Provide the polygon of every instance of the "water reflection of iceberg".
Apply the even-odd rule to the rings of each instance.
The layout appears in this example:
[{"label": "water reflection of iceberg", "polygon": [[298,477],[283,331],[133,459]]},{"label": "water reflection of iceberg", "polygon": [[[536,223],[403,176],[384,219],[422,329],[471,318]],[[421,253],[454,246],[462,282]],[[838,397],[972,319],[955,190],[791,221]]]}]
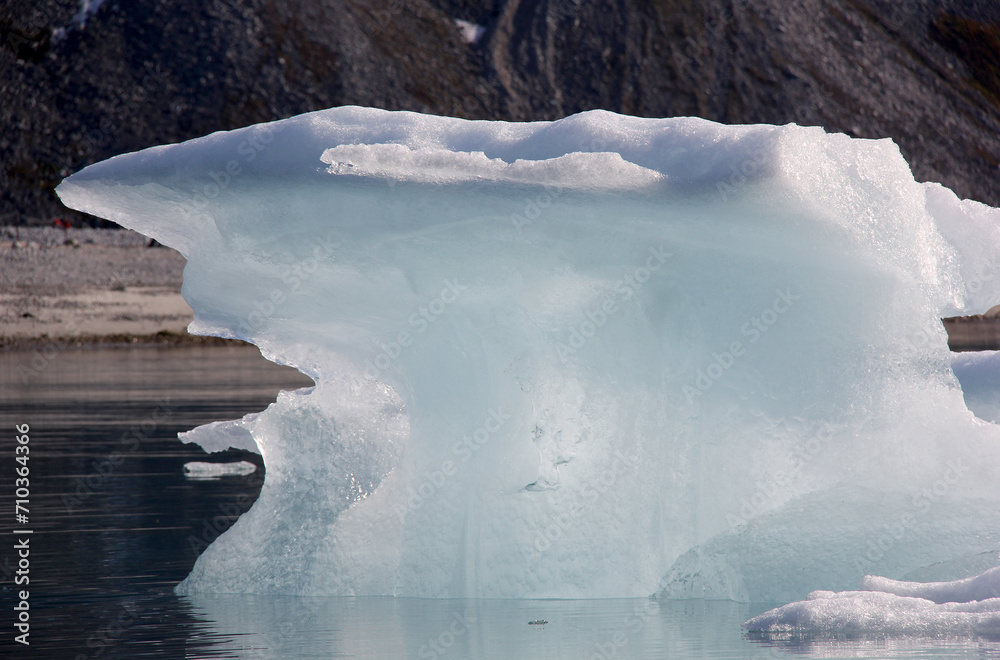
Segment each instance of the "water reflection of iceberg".
[{"label": "water reflection of iceberg", "polygon": [[896,576],[939,561],[959,561],[998,546],[1000,429],[971,415],[951,367],[940,316],[983,310],[995,295],[1000,212],[914,180],[894,144],[825,134],[820,128],[719,125],[691,118],[651,120],[593,111],[552,123],[478,122],[356,108],[339,108],[110,159],[69,178],[57,191],[68,205],[117,221],[177,248],[188,258],[183,292],[196,314],[191,331],[252,340],[269,359],[296,367],[316,380],[315,388],[282,394],[266,412],[195,431],[188,437],[216,450],[231,445],[259,448],[267,467],[266,482],[256,506],[203,554],[181,592],[416,595],[438,597],[576,597],[645,596],[791,600],[816,589],[847,589],[868,572]]}]

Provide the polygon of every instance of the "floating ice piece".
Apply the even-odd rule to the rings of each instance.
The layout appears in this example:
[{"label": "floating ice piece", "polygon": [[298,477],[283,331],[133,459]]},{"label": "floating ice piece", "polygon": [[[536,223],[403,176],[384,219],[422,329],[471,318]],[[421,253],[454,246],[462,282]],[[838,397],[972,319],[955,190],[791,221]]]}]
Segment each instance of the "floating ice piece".
[{"label": "floating ice piece", "polygon": [[179,438],[186,443],[194,443],[200,446],[207,452],[213,453],[230,449],[240,449],[260,453],[249,427],[256,415],[251,413],[242,419],[223,422],[215,422],[203,425],[189,431],[180,433]]},{"label": "floating ice piece", "polygon": [[983,311],[995,303],[999,280],[988,266],[1000,251],[1000,212],[915,180],[891,140],[859,140],[800,126],[724,126],[695,118],[643,119],[594,110],[551,123],[484,122],[346,106],[117,157],[71,176],[57,190],[67,205],[130,226],[187,256],[183,294],[196,313],[191,332],[246,339],[273,361],[294,366],[317,381],[315,388],[283,393],[266,411],[184,436],[212,449],[235,445],[260,450],[267,468],[265,485],[255,506],[204,552],[178,591],[474,597],[588,597],[643,596],[800,599],[815,588],[850,588],[871,572],[897,575],[998,547],[1000,531],[1000,428],[972,416],[953,373],[941,316]]},{"label": "floating ice piece", "polygon": [[748,632],[769,633],[807,633],[933,635],[997,634],[1000,630],[1000,598],[964,603],[949,603],[937,604],[925,599],[878,592],[859,591],[849,592],[830,592],[819,591],[810,593],[807,600],[788,604],[748,620],[742,625]]},{"label": "floating ice piece", "polygon": [[925,583],[903,582],[875,576],[864,576],[862,590],[841,592],[816,591],[809,594],[807,600],[788,604],[752,618],[742,625],[747,631],[766,633],[831,633],[933,635],[945,633],[953,635],[1000,634],[1000,566],[972,578],[950,582]]},{"label": "floating ice piece", "polygon": [[186,463],[183,467],[185,476],[190,478],[207,479],[212,479],[227,476],[243,476],[251,474],[256,471],[256,466],[252,463],[245,461],[226,463],[215,463],[194,461]]}]

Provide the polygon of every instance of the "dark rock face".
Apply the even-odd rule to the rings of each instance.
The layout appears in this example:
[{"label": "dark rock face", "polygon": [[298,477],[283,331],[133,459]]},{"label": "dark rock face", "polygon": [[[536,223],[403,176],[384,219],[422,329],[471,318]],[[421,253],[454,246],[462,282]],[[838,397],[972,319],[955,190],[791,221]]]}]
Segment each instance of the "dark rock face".
[{"label": "dark rock face", "polygon": [[[920,179],[939,181],[965,196],[1000,207],[1000,4],[992,0],[805,0],[795,3],[770,0],[252,0],[237,3],[218,0],[92,0],[86,21],[76,0],[8,0],[0,16],[0,223],[48,223],[54,217],[75,217],[57,201],[51,189],[67,174],[116,154],[342,104],[355,104],[483,119],[548,120],[596,107],[641,116],[695,115],[724,123],[801,123],[862,137],[893,137]],[[454,19],[482,26],[481,37],[469,44]]]}]

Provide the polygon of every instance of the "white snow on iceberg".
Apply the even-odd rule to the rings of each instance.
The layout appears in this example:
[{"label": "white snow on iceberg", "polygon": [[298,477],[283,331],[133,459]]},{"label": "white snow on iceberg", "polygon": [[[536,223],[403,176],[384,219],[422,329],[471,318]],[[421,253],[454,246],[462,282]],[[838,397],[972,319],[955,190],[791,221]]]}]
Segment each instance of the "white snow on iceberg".
[{"label": "white snow on iceberg", "polygon": [[951,366],[941,316],[983,311],[997,293],[991,265],[1000,246],[1000,212],[914,179],[895,145],[795,126],[724,126],[694,118],[640,119],[595,110],[551,123],[484,122],[343,107],[117,157],[69,177],[57,190],[67,205],[116,221],[180,250],[188,259],[182,291],[196,313],[190,331],[252,340],[266,357],[312,376],[316,387],[285,394],[259,415],[197,429],[186,437],[214,451],[230,445],[259,448],[266,465],[265,485],[255,506],[204,552],[179,591],[487,597],[700,597],[790,601],[819,588],[850,589],[865,574],[897,575],[995,550],[1000,538],[1000,428],[970,414]]},{"label": "white snow on iceberg", "polygon": [[454,22],[459,29],[465,42],[471,44],[477,43],[486,31],[485,27],[460,19],[454,19]]}]

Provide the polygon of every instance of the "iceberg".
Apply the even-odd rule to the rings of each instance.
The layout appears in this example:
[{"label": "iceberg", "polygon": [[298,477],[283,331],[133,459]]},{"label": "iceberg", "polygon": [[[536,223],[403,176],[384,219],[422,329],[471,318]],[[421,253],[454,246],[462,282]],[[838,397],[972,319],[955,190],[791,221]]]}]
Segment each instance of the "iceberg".
[{"label": "iceberg", "polygon": [[263,412],[193,430],[183,437],[214,452],[232,446],[259,450],[267,470],[258,502],[202,554],[178,592],[449,597],[665,597],[789,602],[818,589],[850,589],[869,573],[899,577],[944,562],[958,570],[1000,543],[1000,427],[969,412],[939,318],[984,310],[996,303],[1000,211],[956,196],[938,184],[917,183],[891,140],[863,140],[796,125],[726,126],[695,118],[643,119],[594,110],[553,122],[505,123],[341,107],[115,157],[68,177],[56,191],[67,205],[142,232],[186,256],[183,293],[196,314],[190,332],[252,341],[266,358],[308,374],[316,386],[282,394]]}]

